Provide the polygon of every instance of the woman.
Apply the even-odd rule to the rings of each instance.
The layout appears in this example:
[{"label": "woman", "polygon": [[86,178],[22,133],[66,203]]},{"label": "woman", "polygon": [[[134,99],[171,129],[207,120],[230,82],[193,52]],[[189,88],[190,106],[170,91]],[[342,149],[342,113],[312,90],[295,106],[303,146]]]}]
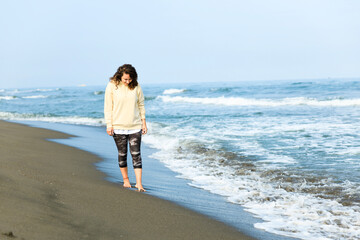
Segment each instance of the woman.
[{"label": "woman", "polygon": [[104,112],[107,129],[107,133],[114,138],[118,151],[118,160],[124,183],[123,186],[127,188],[132,188],[128,177],[127,158],[127,148],[129,143],[136,180],[135,188],[137,188],[139,192],[144,192],[145,190],[142,185],[142,162],[140,150],[141,140],[141,135],[147,133],[147,129],[145,117],[144,96],[141,88],[137,81],[138,76],[135,68],[129,64],[124,64],[118,68],[117,72],[110,79],[105,91]]}]

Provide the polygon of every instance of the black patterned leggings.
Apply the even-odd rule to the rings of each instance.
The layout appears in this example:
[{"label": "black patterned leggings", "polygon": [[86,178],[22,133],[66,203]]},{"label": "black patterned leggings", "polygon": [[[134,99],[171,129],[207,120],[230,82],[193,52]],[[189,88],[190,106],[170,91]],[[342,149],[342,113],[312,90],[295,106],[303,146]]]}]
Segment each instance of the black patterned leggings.
[{"label": "black patterned leggings", "polygon": [[141,140],[141,136],[142,132],[140,130],[139,132],[132,134],[116,134],[114,133],[113,137],[115,141],[118,151],[118,158],[119,168],[123,168],[127,167],[127,153],[128,143],[129,141],[131,157],[132,155],[133,168],[142,168],[142,162],[140,150]]}]

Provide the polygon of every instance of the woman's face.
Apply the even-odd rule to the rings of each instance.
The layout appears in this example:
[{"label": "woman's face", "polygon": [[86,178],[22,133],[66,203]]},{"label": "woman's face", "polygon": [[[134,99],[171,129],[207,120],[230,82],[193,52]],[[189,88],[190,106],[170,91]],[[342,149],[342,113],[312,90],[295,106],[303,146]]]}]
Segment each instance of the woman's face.
[{"label": "woman's face", "polygon": [[130,82],[131,83],[132,80],[129,74],[124,73],[121,78],[121,82],[127,86]]}]

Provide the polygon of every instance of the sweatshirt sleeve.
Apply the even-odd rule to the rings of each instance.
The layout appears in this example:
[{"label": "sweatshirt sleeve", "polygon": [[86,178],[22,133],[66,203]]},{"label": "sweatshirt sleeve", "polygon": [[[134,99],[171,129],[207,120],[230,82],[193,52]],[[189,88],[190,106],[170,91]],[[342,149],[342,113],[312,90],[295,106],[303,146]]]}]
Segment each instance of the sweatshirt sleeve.
[{"label": "sweatshirt sleeve", "polygon": [[143,92],[139,84],[137,88],[138,100],[139,113],[141,118],[141,119],[145,119],[145,114],[144,97]]},{"label": "sweatshirt sleeve", "polygon": [[105,91],[104,104],[104,115],[107,128],[109,128],[113,127],[112,123],[113,105],[113,84],[112,84],[109,82],[107,86]]}]

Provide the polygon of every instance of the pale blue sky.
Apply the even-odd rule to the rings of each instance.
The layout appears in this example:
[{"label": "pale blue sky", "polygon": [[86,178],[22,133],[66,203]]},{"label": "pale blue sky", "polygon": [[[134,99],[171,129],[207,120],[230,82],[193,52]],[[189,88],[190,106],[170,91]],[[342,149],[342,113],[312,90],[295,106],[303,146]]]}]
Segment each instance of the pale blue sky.
[{"label": "pale blue sky", "polygon": [[253,0],[249,1],[233,0],[171,0],[165,1],[138,0],[134,1],[98,0],[65,0],[59,1],[37,0],[0,0],[0,28],[1,32],[0,45],[0,88],[71,86],[80,84],[95,85],[105,85],[119,66],[125,63],[131,63],[137,68],[140,83],[165,82],[191,82],[269,80],[353,77],[360,77],[360,0]]}]

